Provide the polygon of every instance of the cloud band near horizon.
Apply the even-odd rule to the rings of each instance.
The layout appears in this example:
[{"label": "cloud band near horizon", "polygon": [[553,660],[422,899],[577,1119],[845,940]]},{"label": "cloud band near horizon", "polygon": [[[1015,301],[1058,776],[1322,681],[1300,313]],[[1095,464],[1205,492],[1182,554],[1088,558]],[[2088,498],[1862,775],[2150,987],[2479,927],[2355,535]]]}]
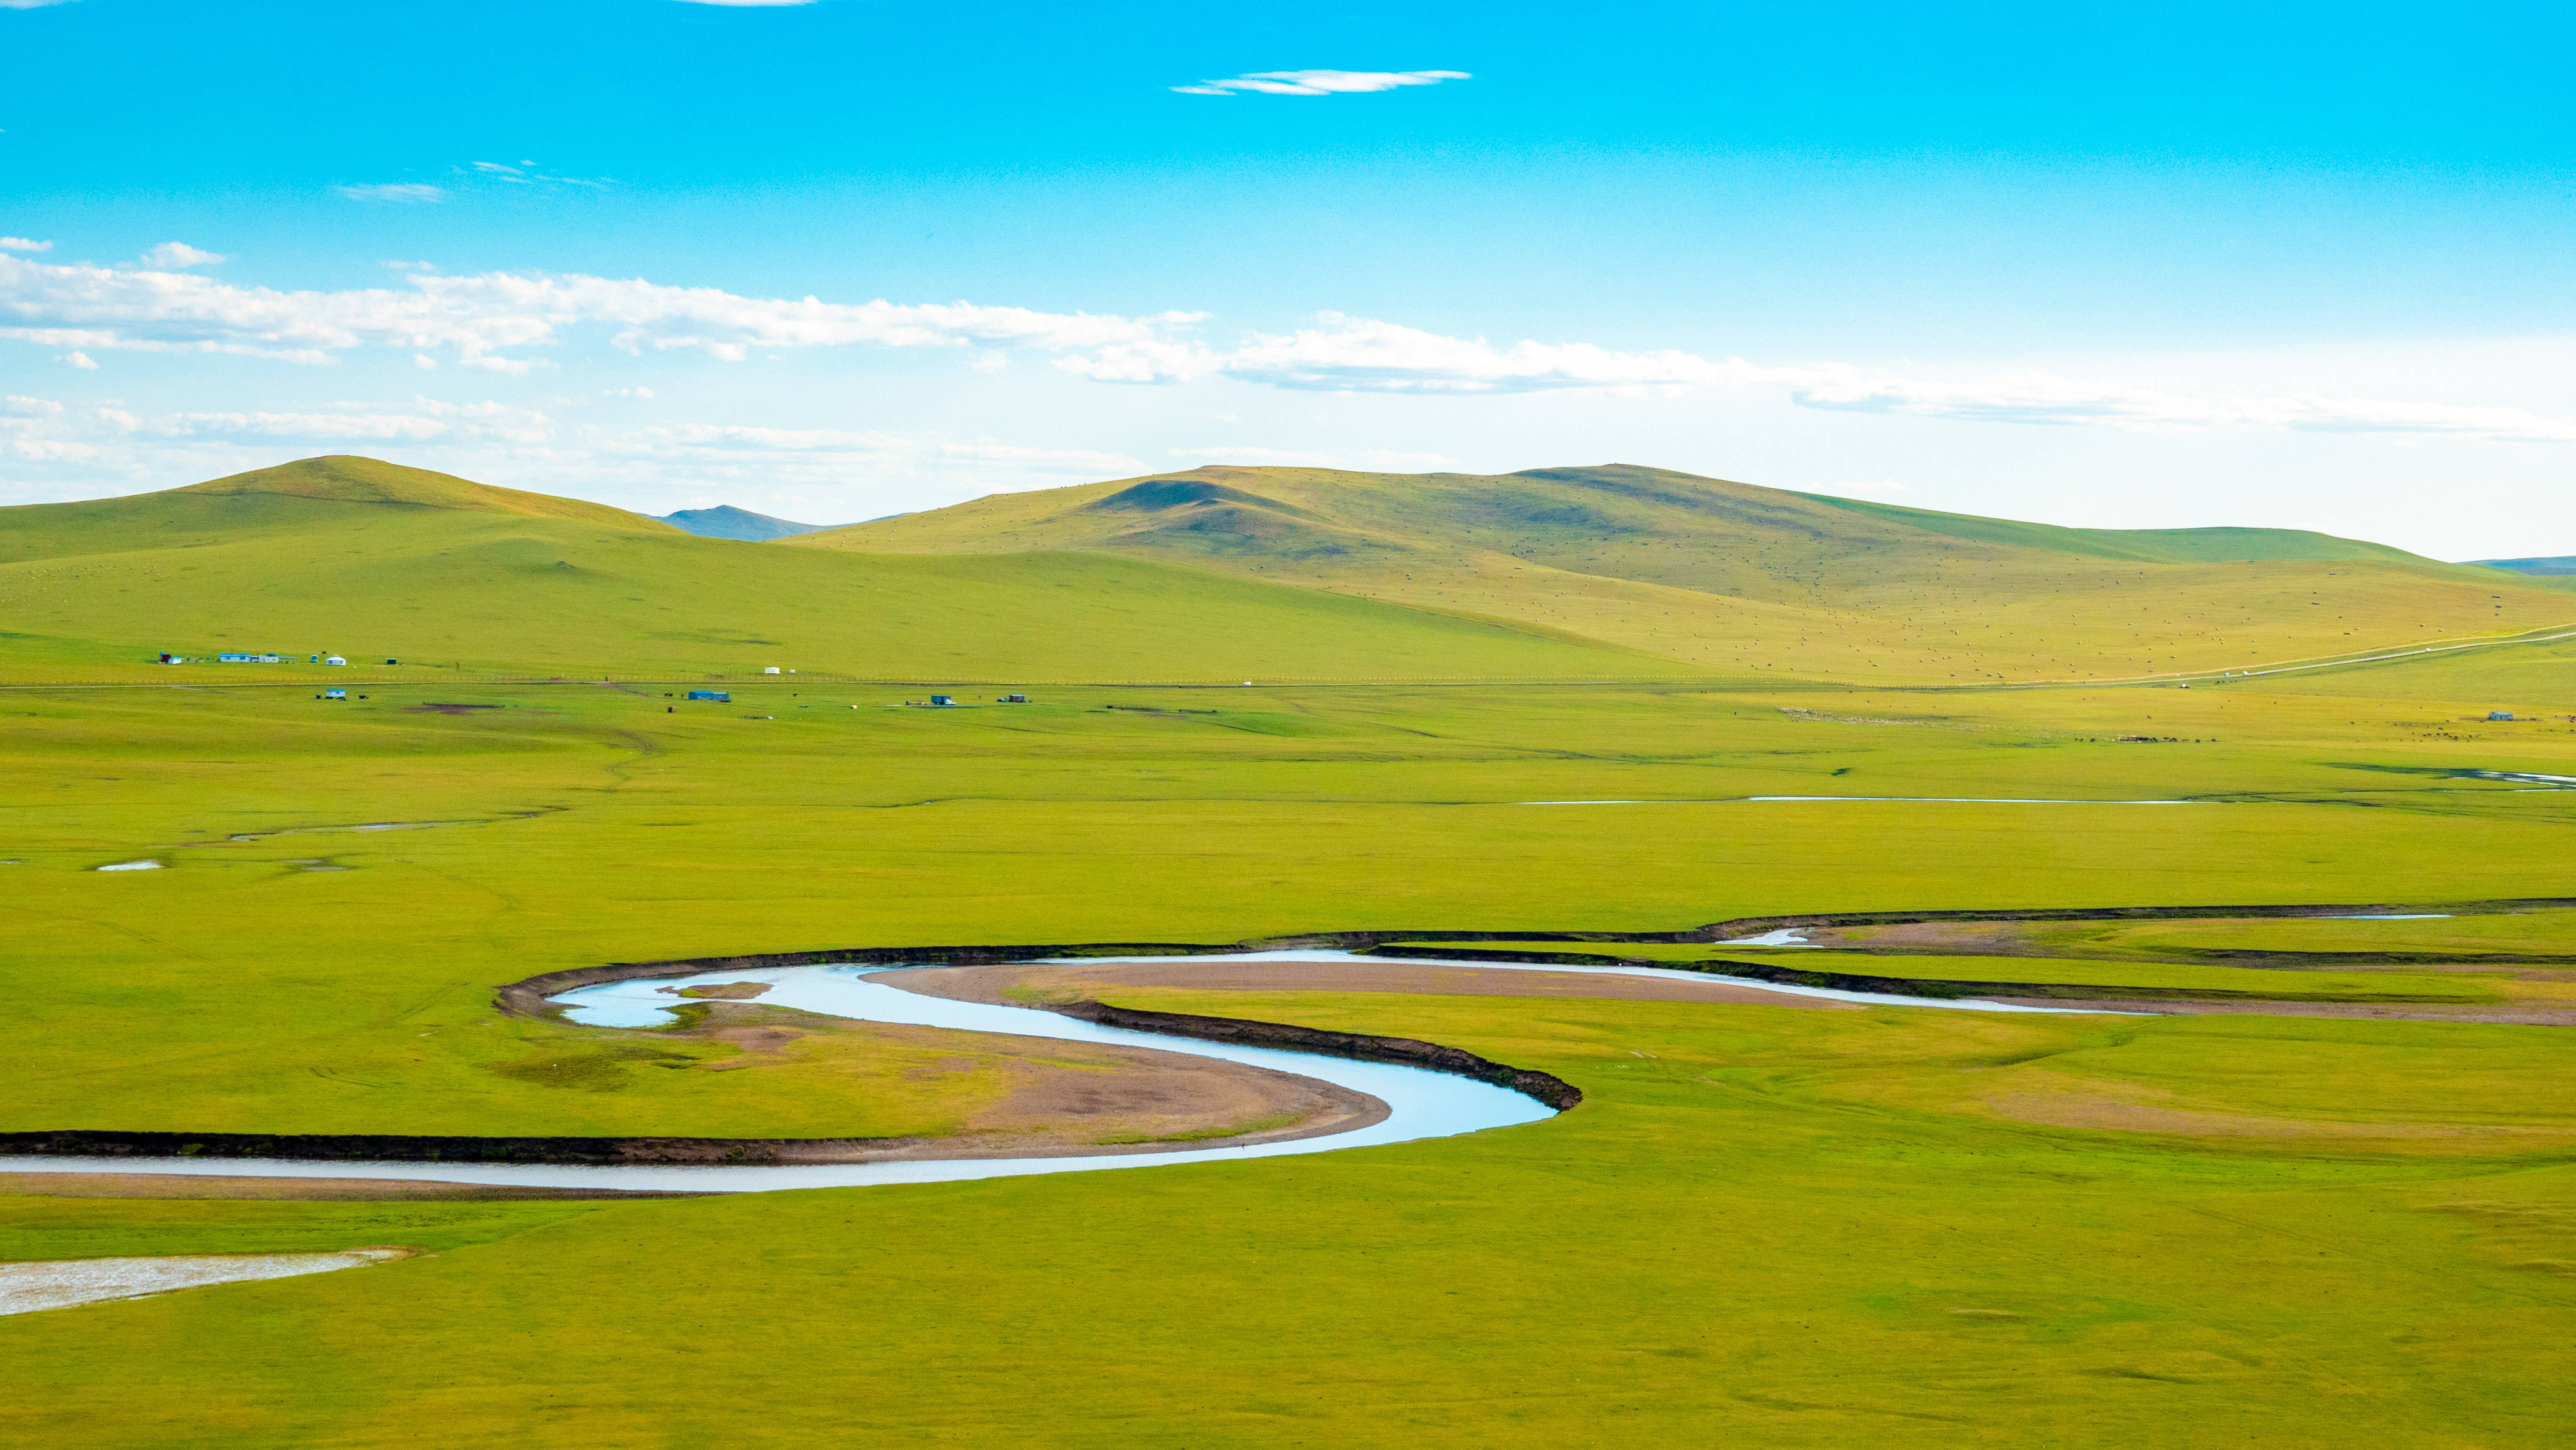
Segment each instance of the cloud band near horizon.
[{"label": "cloud band near horizon", "polygon": [[2334,398],[2302,391],[2274,397],[2198,397],[2030,372],[1951,380],[1883,376],[1843,362],[1780,367],[1673,350],[1623,351],[1586,343],[1490,343],[1330,312],[1290,334],[1249,334],[1230,350],[1179,334],[1207,314],[1176,310],[1140,317],[969,304],[846,303],[742,296],[721,290],[574,274],[408,275],[408,287],[295,292],[231,284],[195,272],[151,268],[149,261],[201,267],[222,257],[174,241],[153,249],[144,268],[50,263],[0,253],[0,337],[73,352],[86,365],[89,352],[133,351],[240,355],[315,365],[367,346],[411,350],[423,361],[515,375],[547,364],[539,351],[564,345],[577,328],[607,328],[609,346],[628,353],[688,351],[739,362],[753,349],[865,346],[970,348],[989,364],[1011,348],[1057,352],[1056,368],[1093,382],[1170,385],[1217,379],[1297,391],[1443,396],[1777,386],[1802,408],[1975,422],[2102,427],[2139,431],[2247,426],[2317,432],[2434,434],[2519,442],[2576,442],[2576,425],[2509,407]]}]

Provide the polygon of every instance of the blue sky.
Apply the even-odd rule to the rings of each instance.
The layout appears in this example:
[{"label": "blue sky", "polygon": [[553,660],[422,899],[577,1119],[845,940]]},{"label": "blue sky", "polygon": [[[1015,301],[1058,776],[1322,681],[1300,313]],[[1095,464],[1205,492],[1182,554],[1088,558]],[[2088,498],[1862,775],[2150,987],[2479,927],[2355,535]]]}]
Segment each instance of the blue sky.
[{"label": "blue sky", "polygon": [[724,501],[823,523],[1214,460],[1485,471],[1615,459],[1931,507],[2109,526],[2251,523],[2327,528],[2445,555],[2576,551],[2576,319],[2569,15],[2563,6],[2183,5],[2152,8],[1641,5],[911,7],[626,1],[329,5],[0,0],[0,502],[136,492],[318,452],[359,452],[653,510]]}]

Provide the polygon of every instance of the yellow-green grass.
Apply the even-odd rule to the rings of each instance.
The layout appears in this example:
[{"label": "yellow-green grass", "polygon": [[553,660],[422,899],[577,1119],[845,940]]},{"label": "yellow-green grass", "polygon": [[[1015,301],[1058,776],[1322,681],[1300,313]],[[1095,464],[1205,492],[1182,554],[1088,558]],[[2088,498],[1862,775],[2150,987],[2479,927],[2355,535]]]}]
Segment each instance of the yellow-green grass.
[{"label": "yellow-green grass", "polygon": [[[1591,1444],[2541,1447],[2561,1443],[2575,1283],[2574,1035],[2543,1029],[2407,1023],[2034,1017],[1881,1009],[1859,1014],[1611,1001],[1133,991],[1119,1002],[1426,1038],[1564,1075],[1588,1096],[1566,1117],[1466,1138],[1267,1161],[926,1186],[625,1204],[395,1205],[15,1202],[0,1221],[0,1254],[127,1253],[237,1241],[271,1249],[428,1242],[440,1252],[382,1267],[0,1320],[0,1424],[13,1442],[63,1447],[163,1444],[558,1446],[877,1443],[1078,1446]],[[2116,1119],[2118,1106],[2190,1134],[2031,1122],[2053,1102]]]},{"label": "yellow-green grass", "polygon": [[[1919,693],[1855,686],[1047,688],[1028,707],[901,710],[941,680],[1231,675],[1240,649],[1325,673],[1640,673],[1566,640],[1107,554],[889,560],[692,539],[395,477],[421,499],[367,502],[367,477],[183,504],[230,514],[145,559],[118,518],[4,565],[15,675],[198,643],[115,631],[226,628],[446,628],[454,671],[325,704],[305,688],[0,691],[0,980],[10,998],[0,1128],[825,1136],[941,1121],[1011,1068],[983,1049],[958,1098],[908,1086],[904,1043],[852,1031],[738,1071],[669,1070],[613,1049],[712,1055],[715,1043],[505,1018],[491,989],[537,972],[598,963],[910,943],[1206,942],[1324,929],[1661,930],[1777,913],[2488,899],[2563,895],[2576,798],[2474,777],[2480,769],[2576,774],[2576,733],[2458,725],[2510,671],[2523,710],[2575,706],[2540,648],[2216,689]],[[0,1320],[0,1440],[50,1445],[911,1443],[1485,1445],[1509,1443],[2543,1445],[2561,1438],[2575,1263],[2569,1037],[2557,1029],[2388,1022],[1812,1011],[1605,1000],[1130,992],[1121,1003],[1424,1038],[1566,1076],[1588,1096],[1568,1117],[1473,1138],[1255,1162],[891,1189],[604,1205],[16,1202],[0,1210],[0,1256],[425,1245],[437,1253],[386,1267]],[[768,664],[923,682],[737,681],[730,705],[686,705],[676,683],[488,685],[488,673],[726,673]],[[1758,794],[2197,800],[2191,807],[1743,800]],[[2069,551],[2054,568],[2204,569]],[[2361,553],[2259,567],[2419,569]],[[1936,605],[1963,577],[1888,576]],[[1840,668],[1819,641],[1779,670]],[[1911,524],[1966,551],[2004,544]]]},{"label": "yellow-green grass", "polygon": [[[461,681],[489,674],[739,676],[771,666],[843,677],[998,681],[1657,677],[1694,673],[1671,660],[1554,633],[1212,574],[1147,560],[1068,554],[939,558],[789,550],[694,536],[603,506],[505,492],[405,469],[384,485],[315,492],[312,478],[289,467],[267,493],[239,481],[110,501],[0,508],[0,679],[309,683],[342,676]],[[159,652],[207,657],[223,651],[284,653],[293,664],[174,667],[152,663]],[[335,650],[355,668],[330,671],[309,657]],[[388,490],[446,502],[388,501]]]},{"label": "yellow-green grass", "polygon": [[1489,952],[1600,955],[1703,969],[1723,975],[1731,964],[1748,964],[1769,970],[1941,983],[1990,983],[2099,989],[2105,997],[2126,990],[2314,1002],[2385,1001],[2463,1003],[2495,1001],[2504,996],[2562,996],[2576,1002],[2576,989],[2553,993],[2549,984],[2525,984],[2453,973],[2277,970],[2183,963],[1950,955],[1923,956],[1688,944],[1479,941],[1474,943],[1392,942],[1381,948],[1388,955]]},{"label": "yellow-green grass", "polygon": [[[2199,688],[2251,688],[2265,693],[2454,702],[2466,707],[2457,711],[2420,710],[2406,714],[2405,721],[2421,733],[2509,740],[2538,732],[2566,733],[2576,718],[2576,639],[2464,650],[2314,671],[2282,673],[2224,685],[2204,683]],[[2484,717],[2495,710],[2515,714],[2514,722],[2489,722]]]},{"label": "yellow-green grass", "polygon": [[2429,919],[2217,919],[2084,924],[2029,923],[2018,929],[2036,942],[2098,950],[2184,953],[2207,950],[2359,953],[2456,953],[2576,956],[2576,910],[2533,910],[2503,914],[2475,913]]},{"label": "yellow-green grass", "polygon": [[[633,1204],[425,1205],[20,1202],[0,1217],[0,1252],[22,1257],[423,1243],[439,1252],[393,1266],[0,1321],[0,1437],[50,1445],[443,1443],[629,1443],[1465,1444],[1652,1438],[1761,1444],[2544,1445],[2556,1438],[2570,1316],[2568,1037],[2554,1029],[2285,1019],[2145,1019],[1262,993],[1127,993],[1127,1004],[1421,1037],[1564,1075],[1588,1095],[1569,1117],[1469,1139],[1248,1163],[944,1186]],[[2477,768],[2576,773],[2576,736],[2433,739],[2403,722],[2468,709],[2435,670],[2357,675],[2353,695],[2132,689],[1922,696],[1855,689],[1735,694],[1698,687],[1041,689],[1033,706],[946,712],[877,708],[919,691],[778,680],[693,708],[650,686],[383,687],[342,706],[283,692],[147,689],[0,693],[0,975],[12,1002],[0,1128],[831,1135],[933,1107],[868,1097],[870,1062],[798,1056],[718,1074],[619,1064],[582,1085],[490,1071],[632,1037],[497,1016],[493,986],[562,966],[910,942],[1208,942],[1320,929],[1640,930],[1791,912],[2484,899],[2562,894],[2576,800],[2466,776]],[[1818,794],[2225,800],[2185,807],[1740,800]],[[449,717],[407,707],[460,698],[505,708]],[[1516,801],[1642,798],[1695,804],[1531,806]],[[2205,744],[2109,744],[2142,732]]]},{"label": "yellow-green grass", "polygon": [[[452,717],[411,708],[458,692],[410,685],[339,705],[270,692],[111,690],[0,695],[0,838],[14,1078],[0,1127],[285,1131],[730,1134],[780,1114],[801,1133],[861,1132],[871,1119],[822,1070],[782,1061],[751,1075],[619,1068],[608,1092],[496,1078],[494,1065],[549,1060],[582,1032],[494,1015],[492,988],[535,973],[598,963],[913,943],[1201,942],[1331,929],[1664,930],[1780,912],[2508,898],[2561,892],[2576,800],[2438,774],[2470,747],[2345,725],[2348,701],[2143,691],[1960,697],[1925,724],[1880,725],[1905,697],[1807,692],[1799,706],[1683,688],[1056,690],[1023,707],[938,711],[879,708],[904,691],[778,683],[675,715],[662,687],[516,686],[468,695],[505,708]],[[1740,800],[1742,796],[1839,793],[2132,799],[2217,792],[2229,803],[2187,807]],[[2149,716],[2214,745],[2088,744]],[[2568,745],[2498,763],[2565,769]],[[1522,801],[1643,798],[1681,804],[1541,806]],[[95,867],[141,858],[165,870],[101,873]]]},{"label": "yellow-green grass", "polygon": [[1540,625],[1664,655],[1720,673],[1906,684],[2122,678],[2177,671],[2235,669],[2455,636],[2488,636],[2576,622],[2566,591],[2502,571],[2438,563],[2380,545],[2285,529],[2083,530],[1943,514],[1774,490],[1660,470],[1612,465],[1497,476],[1372,474],[1320,469],[1223,467],[1010,495],[794,538],[786,547],[945,554],[1077,549],[1157,558],[1236,575]]}]

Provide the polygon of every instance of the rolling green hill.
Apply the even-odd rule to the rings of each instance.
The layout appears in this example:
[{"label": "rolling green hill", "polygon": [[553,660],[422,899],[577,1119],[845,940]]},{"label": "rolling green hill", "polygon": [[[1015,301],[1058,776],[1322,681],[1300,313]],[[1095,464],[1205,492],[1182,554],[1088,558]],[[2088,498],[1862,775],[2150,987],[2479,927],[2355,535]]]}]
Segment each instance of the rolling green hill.
[{"label": "rolling green hill", "polygon": [[2486,570],[2428,560],[2390,547],[2301,531],[2228,528],[2130,531],[2060,528],[1774,490],[1649,468],[1614,465],[1497,475],[1387,475],[1316,469],[1208,467],[1170,475],[998,497],[787,540],[795,548],[941,553],[1068,549],[1157,558],[1235,574],[1479,616],[1536,623],[1729,673],[1912,682],[2120,678],[2175,670],[2225,669],[2455,635],[2516,632],[2576,617],[2564,593]]},{"label": "rolling green hill", "polygon": [[[507,490],[363,459],[318,459],[170,491],[102,501],[0,508],[0,678],[96,678],[103,666],[150,678],[193,678],[150,661],[157,652],[338,651],[355,660],[502,672],[733,673],[768,666],[895,679],[1151,680],[1638,676],[1689,672],[1668,660],[1516,626],[1297,589],[1141,559],[1063,552],[935,558],[804,551],[694,536],[653,519],[600,505]],[[209,667],[223,679],[275,678],[284,666]]]}]

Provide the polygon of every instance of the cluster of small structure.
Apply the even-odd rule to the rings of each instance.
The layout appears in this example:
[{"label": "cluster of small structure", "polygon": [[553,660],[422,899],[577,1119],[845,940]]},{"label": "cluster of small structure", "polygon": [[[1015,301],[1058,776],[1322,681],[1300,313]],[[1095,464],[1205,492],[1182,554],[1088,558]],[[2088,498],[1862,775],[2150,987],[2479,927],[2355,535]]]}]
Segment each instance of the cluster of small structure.
[{"label": "cluster of small structure", "polygon": [[[903,702],[905,706],[921,708],[974,708],[962,705],[952,696],[947,694],[933,694],[926,700],[908,700]],[[1029,704],[1029,697],[1024,694],[1010,694],[996,697],[995,704]]]},{"label": "cluster of small structure", "polygon": [[[268,664],[291,663],[291,656],[272,652],[220,652],[211,657],[193,657],[163,651],[156,656],[156,662],[171,665],[215,663],[223,664],[246,663]],[[308,655],[308,663],[337,667],[348,666],[349,660],[340,654],[316,654]],[[398,665],[398,658],[387,657],[383,662],[387,665]]]}]

